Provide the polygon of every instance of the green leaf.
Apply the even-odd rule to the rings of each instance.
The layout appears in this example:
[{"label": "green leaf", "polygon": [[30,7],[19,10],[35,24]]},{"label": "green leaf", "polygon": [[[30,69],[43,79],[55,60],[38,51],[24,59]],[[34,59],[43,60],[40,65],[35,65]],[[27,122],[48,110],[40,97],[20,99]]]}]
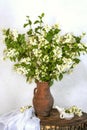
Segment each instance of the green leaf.
[{"label": "green leaf", "polygon": [[44,13],[43,13],[39,16],[37,16],[41,19],[44,17]]},{"label": "green leaf", "polygon": [[24,27],[28,26],[28,22],[26,25],[25,23],[23,27],[26,28]]},{"label": "green leaf", "polygon": [[60,72],[59,79],[60,80],[62,80],[63,76],[62,72],[61,74]]},{"label": "green leaf", "polygon": [[55,29],[54,34],[58,34],[61,30],[59,29]]},{"label": "green leaf", "polygon": [[25,16],[28,18],[29,20],[29,16]]},{"label": "green leaf", "polygon": [[32,29],[30,29],[27,33],[28,35],[32,35]]},{"label": "green leaf", "polygon": [[31,20],[28,21],[30,26],[31,24],[32,26],[32,21]]},{"label": "green leaf", "polygon": [[41,21],[37,20],[33,23],[35,24],[40,23],[40,22]]},{"label": "green leaf", "polygon": [[80,59],[76,58],[74,60],[76,64],[77,62],[77,65],[80,61]]},{"label": "green leaf", "polygon": [[35,27],[35,32],[40,34],[39,30],[41,30],[43,28],[39,26],[36,28]]},{"label": "green leaf", "polygon": [[52,86],[54,81],[52,80],[49,81],[49,86],[51,87]]},{"label": "green leaf", "polygon": [[6,32],[7,37],[8,36],[10,32],[10,29],[7,29]]},{"label": "green leaf", "polygon": [[47,41],[51,42],[53,35],[50,33],[48,33],[46,37],[45,37]]},{"label": "green leaf", "polygon": [[80,43],[81,37],[78,37],[74,36],[74,38],[75,38],[77,43]]},{"label": "green leaf", "polygon": [[42,12],[41,17],[44,17],[45,14],[43,13]]}]

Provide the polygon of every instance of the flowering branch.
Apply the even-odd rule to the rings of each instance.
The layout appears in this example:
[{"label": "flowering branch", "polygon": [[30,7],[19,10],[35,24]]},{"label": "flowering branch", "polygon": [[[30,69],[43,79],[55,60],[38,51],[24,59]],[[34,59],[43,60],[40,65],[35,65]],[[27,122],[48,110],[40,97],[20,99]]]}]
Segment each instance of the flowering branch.
[{"label": "flowering branch", "polygon": [[68,73],[73,70],[73,69],[80,61],[80,55],[82,54],[86,54],[87,52],[87,45],[81,42],[84,35],[84,33],[80,36],[75,36],[75,35],[71,33],[67,33],[63,35],[60,34],[60,30],[61,31],[58,25],[57,24],[51,25],[53,26],[45,25],[43,21],[44,13],[42,13],[39,17],[38,15],[38,19],[33,22],[32,21],[29,16],[27,16],[27,21],[24,25],[24,29],[26,26],[28,29],[26,33],[22,34],[19,33],[11,30],[9,29],[5,29],[3,32],[3,33],[5,37],[5,43],[6,47],[4,51],[4,58],[9,58],[10,60],[15,62],[14,67],[14,68],[17,72],[26,76],[27,80],[27,81],[32,82],[32,80],[35,80],[49,82],[51,86],[53,84],[54,80],[60,80],[62,79],[64,74],[67,73]]}]

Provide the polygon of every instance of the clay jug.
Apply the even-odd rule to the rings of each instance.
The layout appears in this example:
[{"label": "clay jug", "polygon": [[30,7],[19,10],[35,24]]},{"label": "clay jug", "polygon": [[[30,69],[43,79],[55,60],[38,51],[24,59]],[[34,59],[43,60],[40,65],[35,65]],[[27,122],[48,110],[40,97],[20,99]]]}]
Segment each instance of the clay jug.
[{"label": "clay jug", "polygon": [[35,110],[35,114],[38,116],[49,116],[50,114],[51,108],[52,110],[53,103],[54,101],[52,96],[50,92],[50,90],[49,83],[47,82],[36,82],[37,86],[34,90],[33,105]]}]

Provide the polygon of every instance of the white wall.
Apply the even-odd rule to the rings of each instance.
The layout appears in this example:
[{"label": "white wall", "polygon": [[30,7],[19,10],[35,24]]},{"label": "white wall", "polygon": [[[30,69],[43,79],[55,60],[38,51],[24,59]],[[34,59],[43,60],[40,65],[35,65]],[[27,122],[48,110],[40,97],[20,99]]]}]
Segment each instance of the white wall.
[{"label": "white wall", "polygon": [[[76,34],[81,34],[81,32],[87,32],[87,0],[0,0],[0,114],[20,107],[21,106],[25,105],[32,104],[33,90],[35,86],[35,83],[30,84],[26,83],[26,81],[24,77],[19,75],[15,72],[14,72],[12,68],[12,64],[9,60],[5,61],[2,60],[3,54],[4,45],[2,39],[2,34],[1,29],[4,28],[15,28],[19,30],[19,31],[23,31],[23,28],[22,28],[26,18],[26,15],[30,15],[33,20],[35,18],[43,12],[45,13],[45,21],[49,24],[55,23],[59,23],[61,28],[63,32],[73,32]],[[71,75],[66,75],[62,81],[60,82],[55,82],[53,86],[51,87],[51,91],[53,95],[55,100],[55,104],[60,106],[63,107],[68,107],[72,105],[77,105],[77,106],[82,108],[83,110],[87,112],[87,66],[87,54],[86,56],[82,56],[81,59],[82,60],[78,66],[76,67]],[[87,42],[87,36],[83,41]]]}]

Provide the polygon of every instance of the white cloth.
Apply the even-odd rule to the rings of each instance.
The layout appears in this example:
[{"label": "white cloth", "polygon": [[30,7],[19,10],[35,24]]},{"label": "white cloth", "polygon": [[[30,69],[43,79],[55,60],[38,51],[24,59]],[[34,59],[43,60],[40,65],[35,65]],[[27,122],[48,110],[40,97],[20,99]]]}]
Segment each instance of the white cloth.
[{"label": "white cloth", "polygon": [[0,130],[40,130],[40,119],[36,117],[34,113],[34,109],[32,107],[28,109],[27,109],[22,113],[18,110],[13,111],[6,114],[0,116]]}]

